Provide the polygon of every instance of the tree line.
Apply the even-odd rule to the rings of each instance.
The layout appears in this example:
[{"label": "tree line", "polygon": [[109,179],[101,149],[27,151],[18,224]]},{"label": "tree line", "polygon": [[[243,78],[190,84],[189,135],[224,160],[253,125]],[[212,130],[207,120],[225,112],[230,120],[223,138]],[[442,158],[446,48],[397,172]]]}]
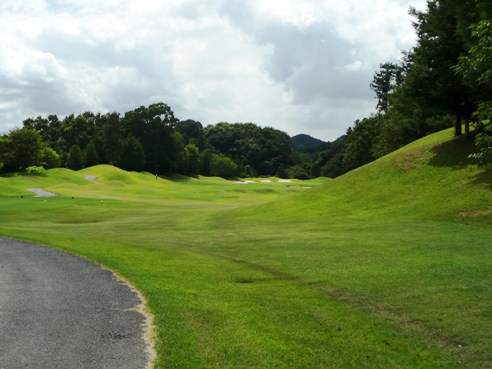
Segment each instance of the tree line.
[{"label": "tree line", "polygon": [[[466,1],[460,0],[429,0],[425,11],[420,11],[410,8],[410,14],[414,17],[413,26],[417,35],[416,47],[403,52],[401,63],[384,63],[376,73],[370,87],[375,93],[377,100],[377,113],[356,122],[347,131],[346,149],[343,160],[344,170],[350,170],[374,160],[426,135],[453,126],[456,137],[464,134],[468,137],[475,137],[475,144],[479,152],[472,156],[484,163],[492,159],[491,118],[492,112],[492,3],[488,0]],[[474,132],[470,132],[471,125],[475,128]]]},{"label": "tree line", "polygon": [[[241,176],[278,175],[282,177],[311,178],[313,162],[303,160],[302,155],[293,149],[290,135],[270,127],[263,128],[253,123],[230,123],[222,122],[204,127],[199,121],[177,119],[170,106],[161,102],[146,107],[142,106],[121,115],[115,112],[104,114],[88,112],[59,119],[56,115],[41,116],[26,119],[22,126],[0,137],[0,165],[3,172],[23,171],[32,166],[42,166],[47,169],[61,166],[76,170],[99,164],[110,164],[128,171],[146,171],[157,174],[173,172],[192,176],[200,174],[210,176],[233,177]],[[314,176],[320,175],[315,169]]]}]

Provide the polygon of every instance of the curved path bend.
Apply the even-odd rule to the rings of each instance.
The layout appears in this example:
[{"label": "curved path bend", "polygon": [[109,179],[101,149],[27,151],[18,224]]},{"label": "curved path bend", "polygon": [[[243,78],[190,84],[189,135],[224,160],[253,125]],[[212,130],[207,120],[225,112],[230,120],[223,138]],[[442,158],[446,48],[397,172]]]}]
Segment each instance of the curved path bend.
[{"label": "curved path bend", "polygon": [[148,346],[143,337],[146,318],[135,308],[141,305],[140,299],[128,286],[118,281],[112,273],[85,259],[47,247],[0,238],[0,368],[9,369],[25,368],[48,369],[68,368],[75,369],[143,369],[149,366]]}]

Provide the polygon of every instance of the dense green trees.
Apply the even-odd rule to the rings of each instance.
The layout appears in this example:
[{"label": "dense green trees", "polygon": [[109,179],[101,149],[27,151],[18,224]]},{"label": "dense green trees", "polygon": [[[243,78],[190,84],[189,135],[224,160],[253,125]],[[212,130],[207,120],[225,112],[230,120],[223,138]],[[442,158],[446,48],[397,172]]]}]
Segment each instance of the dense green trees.
[{"label": "dense green trees", "polygon": [[27,167],[40,165],[42,160],[43,141],[39,132],[34,129],[25,127],[23,128],[18,128],[11,131],[8,136],[3,138],[3,145],[4,153],[2,154],[4,162],[4,170],[9,171],[24,171]]},{"label": "dense green trees", "polygon": [[[274,175],[280,166],[286,167],[285,176],[296,176],[307,177],[318,154],[299,153],[293,150],[291,138],[284,132],[268,127],[264,128],[252,123],[220,123],[206,127],[194,120],[178,121],[168,104],[158,103],[131,110],[122,115],[115,112],[104,114],[88,112],[77,115],[72,114],[61,120],[55,115],[25,119],[21,132],[35,141],[16,151],[14,147],[20,147],[17,130],[2,136],[0,143],[0,162],[3,166],[3,171],[22,170],[27,166],[40,165],[50,168],[61,165],[74,170],[99,164],[111,164],[126,170],[156,173],[176,172],[187,175],[216,175],[225,177],[269,175]],[[23,159],[19,156],[20,152],[31,155],[30,159]],[[316,162],[313,173],[318,174]]]},{"label": "dense green trees", "polygon": [[[454,125],[456,137],[462,134],[462,124],[464,123],[467,137],[470,133],[470,122],[474,122],[479,130],[483,130],[490,120],[492,103],[488,103],[492,92],[492,84],[490,80],[492,60],[491,2],[483,0],[472,1],[450,0],[428,0],[426,11],[409,10],[415,19],[413,24],[417,35],[417,45],[410,50],[404,51],[401,66],[390,63],[382,64],[380,71],[376,73],[370,87],[376,92],[378,114],[356,122],[347,135],[347,144],[343,162],[346,170],[350,170],[375,159],[427,134],[449,127]],[[476,157],[484,159],[488,146],[492,147],[492,139],[488,145],[489,135],[485,132],[478,137],[477,146],[481,151]]]}]

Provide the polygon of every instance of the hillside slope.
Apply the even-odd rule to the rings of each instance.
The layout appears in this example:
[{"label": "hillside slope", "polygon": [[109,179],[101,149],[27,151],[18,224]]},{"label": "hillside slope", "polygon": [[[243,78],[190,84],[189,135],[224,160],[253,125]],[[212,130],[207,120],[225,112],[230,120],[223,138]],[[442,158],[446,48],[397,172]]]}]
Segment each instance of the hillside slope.
[{"label": "hillside slope", "polygon": [[[304,181],[238,184],[214,178],[157,179],[149,173],[130,173],[102,165],[79,172],[48,172],[45,177],[2,178],[1,184],[11,186],[0,202],[0,234],[45,244],[87,257],[111,269],[134,284],[146,298],[155,319],[157,360],[154,367],[247,368],[491,368],[492,358],[492,272],[491,171],[470,163],[466,157],[474,145],[464,138],[454,139],[450,130],[426,137],[377,161],[330,181]],[[32,181],[61,195],[47,200],[19,197]],[[83,179],[84,175],[97,175],[100,184]]]},{"label": "hillside slope", "polygon": [[[263,211],[270,213],[275,211],[280,218],[294,217],[300,213],[304,214],[302,218],[311,220],[320,217],[402,217],[436,219],[445,219],[461,221],[472,216],[474,221],[492,221],[492,172],[491,168],[480,168],[466,157],[474,150],[473,142],[464,137],[454,138],[452,130],[445,130],[417,141],[374,162],[352,171],[313,190],[265,207]],[[255,216],[262,210],[254,209]]]}]

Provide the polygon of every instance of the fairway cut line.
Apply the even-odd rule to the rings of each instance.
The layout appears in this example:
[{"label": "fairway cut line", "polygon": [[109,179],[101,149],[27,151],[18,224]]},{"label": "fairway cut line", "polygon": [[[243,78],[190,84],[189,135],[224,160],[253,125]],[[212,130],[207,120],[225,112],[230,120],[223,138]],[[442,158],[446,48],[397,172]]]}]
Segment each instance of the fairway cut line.
[{"label": "fairway cut line", "polygon": [[32,197],[52,197],[57,196],[55,193],[43,190],[39,188],[30,188],[25,190],[29,191],[37,193],[36,194],[36,195]]}]

